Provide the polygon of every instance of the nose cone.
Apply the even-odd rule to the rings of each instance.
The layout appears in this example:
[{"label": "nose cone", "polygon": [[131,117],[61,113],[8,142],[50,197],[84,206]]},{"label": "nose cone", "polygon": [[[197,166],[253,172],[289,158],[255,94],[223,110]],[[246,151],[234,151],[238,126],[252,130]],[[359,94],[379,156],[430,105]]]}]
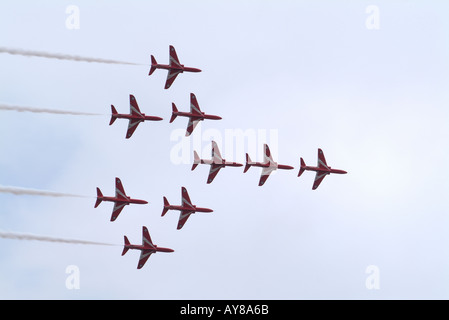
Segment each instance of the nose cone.
[{"label": "nose cone", "polygon": [[213,212],[213,210],[211,209],[206,208],[205,211],[206,212],[211,213],[209,212]]},{"label": "nose cone", "polygon": [[222,117],[215,115],[204,115],[203,113],[204,119],[215,120],[222,120]]},{"label": "nose cone", "polygon": [[183,68],[181,72],[185,71],[190,72],[200,72],[203,71],[197,68],[190,67],[186,67],[182,66]]}]

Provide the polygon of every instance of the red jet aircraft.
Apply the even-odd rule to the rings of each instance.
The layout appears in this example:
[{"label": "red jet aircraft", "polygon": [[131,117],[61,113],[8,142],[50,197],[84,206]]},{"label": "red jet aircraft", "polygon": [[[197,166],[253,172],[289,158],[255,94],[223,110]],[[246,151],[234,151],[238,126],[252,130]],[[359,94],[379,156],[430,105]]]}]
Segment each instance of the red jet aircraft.
[{"label": "red jet aircraft", "polygon": [[151,55],[151,66],[149,74],[150,75],[157,69],[167,69],[168,71],[167,79],[165,85],[165,89],[169,89],[172,84],[179,73],[188,72],[201,72],[201,70],[196,68],[186,67],[180,63],[178,58],[174,47],[170,45],[169,50],[169,65],[159,64],[157,62],[153,55]]},{"label": "red jet aircraft", "polygon": [[200,159],[196,151],[194,151],[194,163],[191,170],[193,171],[197,166],[199,164],[208,164],[211,166],[207,182],[209,185],[213,181],[215,177],[218,173],[221,168],[228,166],[235,167],[240,167],[244,165],[234,162],[228,162],[224,159],[222,157],[219,150],[218,146],[215,141],[212,141],[212,159],[208,160]]},{"label": "red jet aircraft", "polygon": [[244,169],[244,173],[248,171],[251,166],[262,167],[262,171],[259,183],[259,187],[263,185],[273,170],[280,169],[288,170],[295,169],[291,166],[278,164],[273,159],[269,148],[267,144],[264,144],[264,163],[258,162],[252,162],[247,152],[246,155],[246,164]]},{"label": "red jet aircraft", "polygon": [[166,214],[168,210],[176,210],[181,211],[177,227],[178,230],[182,228],[191,214],[198,212],[209,213],[214,211],[211,209],[198,207],[192,204],[189,196],[187,191],[185,187],[182,187],[182,200],[181,198],[182,205],[178,206],[170,205],[166,197],[163,197],[164,201],[164,206],[162,216]]},{"label": "red jet aircraft", "polygon": [[195,95],[191,92],[190,97],[191,104],[190,105],[190,112],[179,112],[174,103],[172,103],[172,115],[170,121],[171,124],[175,120],[177,116],[189,117],[189,120],[186,133],[186,136],[189,136],[191,134],[198,123],[206,119],[211,120],[221,120],[222,118],[218,116],[214,115],[208,115],[201,111],[197,100]]},{"label": "red jet aircraft", "polygon": [[115,221],[118,216],[123,209],[125,205],[134,204],[146,204],[149,202],[142,200],[136,199],[132,199],[126,195],[122,184],[119,178],[116,177],[116,193],[115,197],[105,197],[97,186],[97,198],[94,208],[98,207],[101,202],[104,201],[114,202],[114,206],[110,222],[111,221]]},{"label": "red jet aircraft", "polygon": [[141,112],[139,108],[136,100],[134,96],[130,94],[130,114],[119,114],[113,105],[111,105],[112,114],[111,119],[109,125],[113,124],[117,118],[129,119],[128,129],[126,134],[126,138],[129,139],[132,135],[136,129],[139,123],[147,120],[152,121],[159,121],[164,119],[154,116],[147,116]]},{"label": "red jet aircraft", "polygon": [[346,174],[347,172],[343,170],[336,169],[332,169],[331,167],[327,165],[324,155],[323,151],[320,149],[318,149],[318,165],[317,167],[307,166],[306,165],[303,159],[304,158],[300,158],[300,169],[298,174],[298,178],[305,170],[313,171],[316,171],[316,174],[314,182],[312,189],[313,190],[317,189],[320,184],[326,175],[328,175],[332,173],[339,174]]},{"label": "red jet aircraft", "polygon": [[129,249],[134,249],[141,250],[141,252],[138,264],[136,269],[141,269],[149,258],[151,254],[159,252],[164,252],[169,253],[174,251],[173,249],[160,247],[154,245],[152,241],[149,233],[146,227],[143,225],[143,230],[142,245],[135,245],[130,243],[126,235],[124,237],[124,248],[122,254],[123,257]]}]

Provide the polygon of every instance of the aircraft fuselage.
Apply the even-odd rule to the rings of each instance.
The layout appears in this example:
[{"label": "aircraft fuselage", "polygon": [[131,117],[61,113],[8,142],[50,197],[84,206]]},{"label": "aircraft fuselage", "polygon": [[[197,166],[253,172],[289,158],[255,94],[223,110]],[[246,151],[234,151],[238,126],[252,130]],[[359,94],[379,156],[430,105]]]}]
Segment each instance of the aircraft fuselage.
[{"label": "aircraft fuselage", "polygon": [[272,163],[269,162],[265,163],[256,162],[254,163],[248,163],[252,166],[258,167],[267,168],[271,167],[279,169],[288,170],[294,169],[294,167],[287,165],[277,164],[276,162]]},{"label": "aircraft fuselage", "polygon": [[153,121],[160,121],[164,119],[156,116],[146,116],[146,115],[142,113],[142,116],[135,115],[129,114],[116,114],[112,117],[125,119],[132,120],[137,120],[146,121],[144,120]]},{"label": "aircraft fuselage", "polygon": [[219,120],[223,119],[219,116],[213,115],[204,114],[206,113],[202,112],[202,115],[186,112],[173,112],[174,115],[179,116],[191,118],[193,120],[206,120],[204,119],[211,120]]},{"label": "aircraft fuselage", "polygon": [[169,210],[188,211],[200,212],[207,213],[213,212],[213,210],[212,209],[199,207],[192,205],[192,207],[188,206],[181,206],[171,205],[169,206],[165,206],[164,208]]},{"label": "aircraft fuselage", "polygon": [[306,167],[302,167],[302,169],[310,171],[321,172],[329,174],[333,173],[336,174],[346,174],[347,172],[343,170],[337,169],[332,169],[330,166],[329,169],[317,167],[311,166],[304,166]]},{"label": "aircraft fuselage", "polygon": [[106,201],[118,203],[122,203],[126,205],[133,204],[148,204],[148,202],[144,200],[128,198],[128,199],[119,198],[115,197],[98,197],[96,198],[102,201]]},{"label": "aircraft fuselage", "polygon": [[161,252],[174,252],[174,250],[169,248],[159,247],[155,245],[154,246],[155,248],[149,246],[143,245],[138,245],[131,244],[123,246],[128,249],[144,250],[154,252],[152,253]]},{"label": "aircraft fuselage", "polygon": [[153,67],[157,69],[175,70],[179,70],[179,72],[201,72],[201,70],[197,68],[187,67],[186,67],[183,65],[180,67],[172,65],[158,64],[154,64]]},{"label": "aircraft fuselage", "polygon": [[244,165],[239,163],[234,162],[230,162],[226,161],[223,159],[221,163],[220,162],[216,162],[212,160],[204,159],[200,159],[200,163],[203,164],[214,165],[224,167],[228,166],[233,167],[240,167]]}]

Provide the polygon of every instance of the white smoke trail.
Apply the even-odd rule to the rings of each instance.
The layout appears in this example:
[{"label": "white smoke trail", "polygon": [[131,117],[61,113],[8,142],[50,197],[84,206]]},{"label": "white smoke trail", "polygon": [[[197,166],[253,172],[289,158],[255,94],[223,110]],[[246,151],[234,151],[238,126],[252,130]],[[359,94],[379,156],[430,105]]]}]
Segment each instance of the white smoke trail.
[{"label": "white smoke trail", "polygon": [[75,115],[99,115],[101,114],[72,111],[60,110],[51,109],[39,108],[35,108],[23,106],[8,105],[4,104],[0,104],[0,110],[6,110],[22,112],[46,113],[58,114]]},{"label": "white smoke trail", "polygon": [[10,48],[0,47],[0,53],[6,53],[14,55],[18,55],[40,57],[53,59],[68,60],[76,61],[91,62],[111,64],[135,65],[144,65],[142,64],[134,63],[114,60],[97,58],[85,57],[74,55],[60,54],[54,53],[50,53],[38,51],[17,49]]},{"label": "white smoke trail", "polygon": [[72,239],[56,238],[52,237],[29,234],[20,233],[6,232],[0,231],[0,238],[8,239],[23,240],[30,240],[50,242],[66,243],[75,244],[94,245],[117,246],[112,244],[97,242],[80,240]]},{"label": "white smoke trail", "polygon": [[86,198],[87,196],[78,195],[63,193],[54,192],[50,191],[40,190],[24,188],[16,187],[4,186],[0,186],[0,192],[3,193],[9,193],[17,195],[34,195],[41,196],[62,197],[75,197]]}]

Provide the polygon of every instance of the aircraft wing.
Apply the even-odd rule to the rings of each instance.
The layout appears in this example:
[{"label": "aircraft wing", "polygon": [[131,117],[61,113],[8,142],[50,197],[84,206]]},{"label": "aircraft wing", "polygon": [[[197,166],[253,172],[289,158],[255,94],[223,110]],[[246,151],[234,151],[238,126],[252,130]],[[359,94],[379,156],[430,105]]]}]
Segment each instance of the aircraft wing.
[{"label": "aircraft wing", "polygon": [[182,206],[190,207],[190,208],[194,209],[194,207],[191,202],[189,195],[185,187],[182,187],[182,198],[181,200]]},{"label": "aircraft wing", "polygon": [[153,244],[149,233],[147,228],[144,226],[143,225],[142,232],[142,245],[151,247],[155,249],[155,248],[154,244]]},{"label": "aircraft wing", "polygon": [[190,110],[192,114],[201,115],[201,116],[203,115],[201,111],[197,100],[195,95],[192,92],[190,95],[191,101]]},{"label": "aircraft wing", "polygon": [[148,250],[142,250],[140,256],[138,263],[137,269],[141,269],[145,264],[146,262],[153,252],[154,251]]},{"label": "aircraft wing", "polygon": [[179,61],[175,48],[171,45],[169,47],[169,64],[170,66],[182,68],[182,66]]},{"label": "aircraft wing", "polygon": [[207,182],[209,185],[212,182],[218,173],[219,171],[222,167],[221,165],[213,164],[210,165],[210,170]]},{"label": "aircraft wing", "polygon": [[264,144],[264,158],[265,162],[274,163],[274,161],[271,154],[270,150],[267,144]]},{"label": "aircraft wing", "polygon": [[193,131],[199,122],[201,120],[192,120],[192,118],[189,118],[189,122],[188,123],[186,132],[186,136],[190,136]]},{"label": "aircraft wing", "polygon": [[220,151],[216,142],[214,141],[212,141],[212,161],[215,163],[222,163],[222,157]]},{"label": "aircraft wing", "polygon": [[274,167],[267,167],[263,168],[259,182],[259,186],[265,185],[264,184],[268,178],[272,171],[276,170],[276,168]]},{"label": "aircraft wing", "polygon": [[142,123],[142,120],[140,119],[131,119],[129,120],[128,129],[126,134],[126,138],[129,139],[131,137],[138,126],[141,121]]},{"label": "aircraft wing", "polygon": [[191,201],[187,191],[185,187],[182,187],[182,206],[191,208],[191,211],[190,209],[186,210],[182,210],[179,219],[177,227],[178,230],[181,229],[186,222],[190,215],[195,212],[195,208],[191,203]]},{"label": "aircraft wing", "polygon": [[171,88],[170,87],[176,78],[178,74],[182,72],[182,66],[180,63],[178,58],[174,47],[170,45],[169,50],[169,64],[171,67],[180,68],[178,69],[169,69],[166,82],[165,85],[165,89]]},{"label": "aircraft wing", "polygon": [[138,116],[142,116],[141,112],[138,106],[137,102],[135,98],[131,93],[130,95],[130,114],[133,115]]},{"label": "aircraft wing", "polygon": [[194,211],[192,211],[183,210],[180,215],[177,227],[178,230],[182,228],[192,213],[194,213]]},{"label": "aircraft wing", "polygon": [[326,162],[323,151],[320,149],[318,149],[318,167],[321,168],[329,169],[329,168]]},{"label": "aircraft wing", "polygon": [[117,176],[116,178],[116,194],[115,194],[117,198],[121,198],[125,200],[127,200],[129,199],[126,194],[124,190],[124,188],[122,184],[120,179]]},{"label": "aircraft wing", "polygon": [[115,221],[123,209],[126,204],[127,203],[119,202],[115,202],[114,204],[113,211],[111,216],[111,220],[109,221]]},{"label": "aircraft wing", "polygon": [[182,72],[182,70],[170,69],[169,70],[167,75],[167,79],[165,85],[165,89],[171,88],[170,87],[178,75],[178,74]]},{"label": "aircraft wing", "polygon": [[317,189],[320,184],[323,180],[324,178],[327,174],[328,173],[321,172],[317,172],[315,178],[314,183],[312,189],[313,190]]}]

